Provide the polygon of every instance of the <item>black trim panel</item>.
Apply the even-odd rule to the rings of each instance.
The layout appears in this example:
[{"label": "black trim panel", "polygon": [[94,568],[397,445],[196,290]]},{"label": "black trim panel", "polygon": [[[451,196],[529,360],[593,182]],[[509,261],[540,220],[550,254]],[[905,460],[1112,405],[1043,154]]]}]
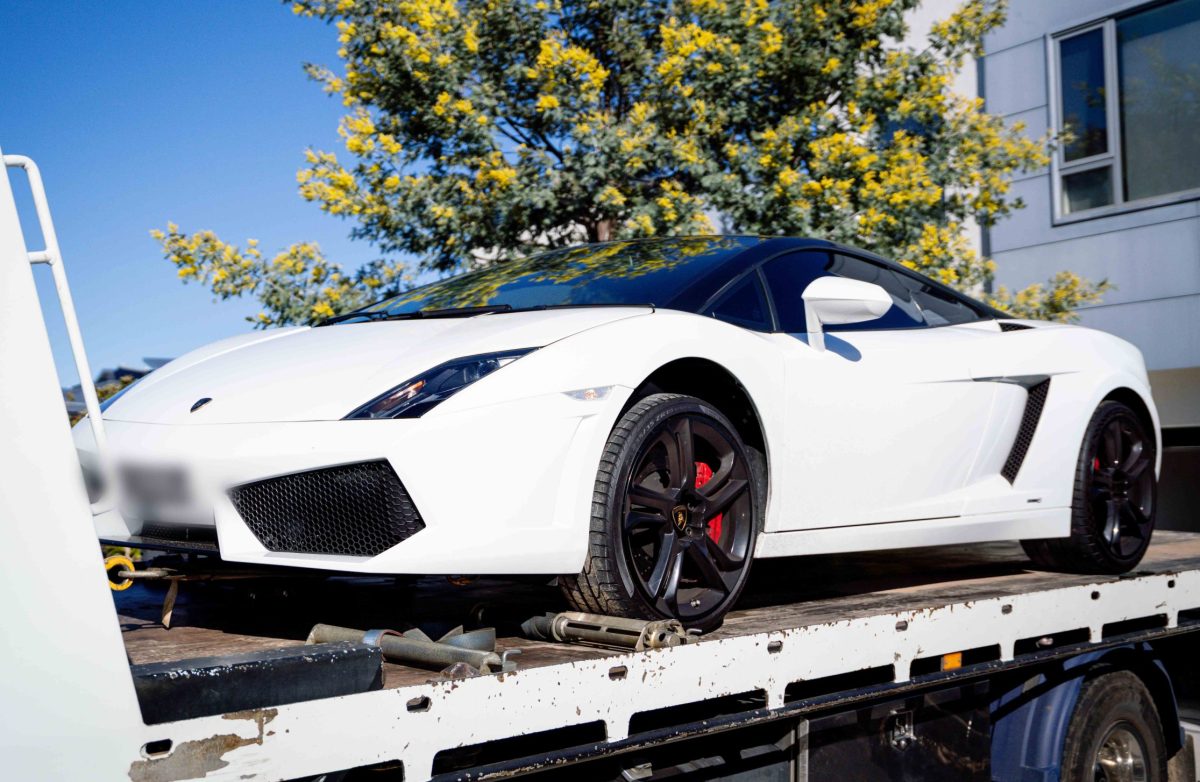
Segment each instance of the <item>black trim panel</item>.
[{"label": "black trim panel", "polygon": [[136,693],[145,723],[155,724],[361,693],[382,688],[382,652],[378,647],[345,643],[300,645],[280,649],[130,666]]}]

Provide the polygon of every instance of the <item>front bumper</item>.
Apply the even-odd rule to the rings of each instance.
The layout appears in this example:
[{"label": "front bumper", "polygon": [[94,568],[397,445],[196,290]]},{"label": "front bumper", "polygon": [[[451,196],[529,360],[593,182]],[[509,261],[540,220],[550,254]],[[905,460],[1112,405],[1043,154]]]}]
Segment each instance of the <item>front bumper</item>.
[{"label": "front bumper", "polygon": [[[551,574],[579,572],[585,559],[591,499],[597,465],[611,425],[631,390],[618,388],[604,400],[581,401],[558,393],[419,419],[371,421],[333,421],[200,425],[166,425],[112,421],[104,422],[115,462],[180,466],[187,471],[192,488],[211,511],[223,560],[355,572],[409,574]],[[385,459],[402,482],[426,527],[373,557],[269,551],[239,514],[229,496],[233,487],[294,473]],[[91,438],[85,427],[76,427],[77,444],[86,452]],[[126,531],[137,534],[136,521]]]}]

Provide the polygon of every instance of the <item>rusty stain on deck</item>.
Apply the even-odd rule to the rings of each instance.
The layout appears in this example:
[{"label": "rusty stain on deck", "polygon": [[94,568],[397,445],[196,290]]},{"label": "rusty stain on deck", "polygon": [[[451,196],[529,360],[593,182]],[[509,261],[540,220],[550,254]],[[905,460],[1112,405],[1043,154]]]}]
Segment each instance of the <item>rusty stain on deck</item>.
[{"label": "rusty stain on deck", "polygon": [[226,754],[241,747],[263,744],[265,726],[277,716],[279,710],[272,708],[229,713],[222,717],[227,720],[250,720],[257,724],[257,736],[244,737],[235,733],[219,734],[207,738],[182,742],[166,756],[135,761],[130,765],[129,777],[132,782],[173,782],[177,780],[203,778],[210,772],[229,766],[229,762],[223,758]]}]

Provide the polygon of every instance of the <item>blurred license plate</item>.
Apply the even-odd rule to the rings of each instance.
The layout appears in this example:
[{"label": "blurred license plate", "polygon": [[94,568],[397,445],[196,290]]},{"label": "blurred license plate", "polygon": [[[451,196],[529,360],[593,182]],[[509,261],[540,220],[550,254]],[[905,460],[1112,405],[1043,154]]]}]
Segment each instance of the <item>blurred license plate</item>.
[{"label": "blurred license plate", "polygon": [[162,466],[122,465],[118,471],[123,504],[138,509],[189,505],[193,499],[190,490],[187,475],[182,468]]}]

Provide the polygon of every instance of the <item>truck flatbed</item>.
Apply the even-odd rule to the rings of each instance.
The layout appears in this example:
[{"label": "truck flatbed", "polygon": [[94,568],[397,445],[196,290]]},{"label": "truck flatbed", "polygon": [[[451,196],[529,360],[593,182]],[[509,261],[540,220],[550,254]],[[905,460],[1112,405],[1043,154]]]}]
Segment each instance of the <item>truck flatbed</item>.
[{"label": "truck flatbed", "polygon": [[[222,769],[254,770],[268,757],[273,776],[314,768],[309,746],[323,745],[322,766],[332,769],[383,763],[403,766],[404,779],[504,776],[551,764],[620,756],[662,743],[807,714],[815,710],[968,682],[1027,665],[1200,631],[1200,534],[1159,532],[1137,573],[1111,577],[1070,575],[1033,570],[1017,544],[992,544],[763,561],[742,603],[721,629],[685,646],[641,652],[529,640],[516,634],[514,621],[562,608],[555,586],[479,580],[457,587],[438,577],[398,586],[390,579],[337,577],[316,581],[276,579],[184,584],[169,630],[158,623],[163,590],[140,585],[114,594],[127,656],[133,665],[178,662],[184,671],[190,659],[300,647],[313,623],[402,630],[416,625],[433,637],[455,625],[496,625],[499,651],[520,649],[515,672],[460,678],[385,661],[380,690],[158,724],[175,741],[170,755],[144,759],[143,778],[173,778],[181,744]],[[321,732],[340,719],[357,728],[332,744]],[[237,737],[232,749],[210,743],[221,735]],[[950,671],[942,656],[960,654]]]},{"label": "truck flatbed", "polygon": [[[455,587],[439,576],[399,586],[381,578],[337,578],[315,583],[266,580],[183,585],[169,630],[158,621],[164,589],[138,585],[115,595],[126,651],[135,664],[274,649],[302,645],[312,625],[318,622],[352,627],[405,629],[415,624],[433,635],[459,624],[474,626],[494,615],[510,621],[500,623],[497,650],[520,649],[519,670],[623,655],[628,653],[599,647],[534,641],[516,635],[511,622],[549,611],[566,610],[555,587],[481,580]],[[979,601],[1125,580],[1129,577],[1078,576],[1034,570],[1017,544],[997,543],[760,562],[740,608],[730,614],[723,627],[700,642],[777,632],[883,615],[929,611]],[[1171,574],[1200,569],[1200,533],[1158,532],[1137,573]],[[384,662],[385,689],[446,679],[437,672]]]}]

